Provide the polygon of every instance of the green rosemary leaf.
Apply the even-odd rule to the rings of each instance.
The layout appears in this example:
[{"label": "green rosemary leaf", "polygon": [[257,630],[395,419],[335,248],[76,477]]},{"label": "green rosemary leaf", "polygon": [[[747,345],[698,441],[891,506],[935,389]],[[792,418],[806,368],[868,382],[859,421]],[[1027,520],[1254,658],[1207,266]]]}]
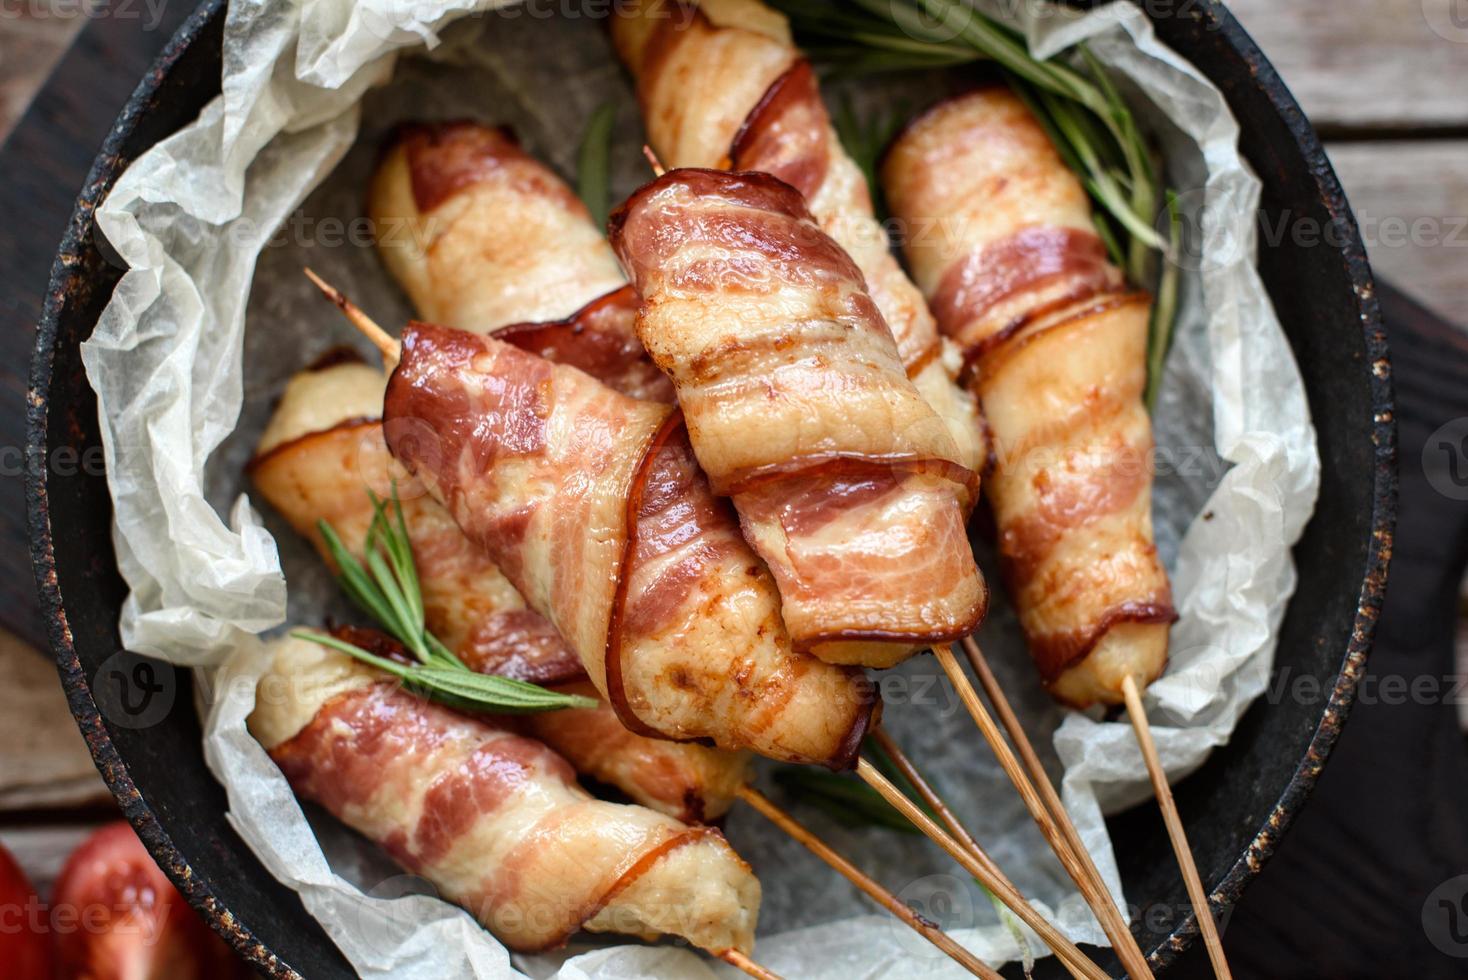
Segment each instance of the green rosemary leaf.
[{"label": "green rosemary leaf", "polygon": [[596,700],[577,695],[555,692],[525,682],[476,673],[460,668],[407,665],[375,655],[355,645],[330,635],[297,629],[291,635],[340,651],[402,680],[406,685],[432,699],[442,701],[462,710],[501,714],[510,714],[596,707]]},{"label": "green rosemary leaf", "polygon": [[893,72],[942,69],[975,61],[974,56],[948,55],[936,52],[918,54],[842,45],[806,44],[803,49],[818,63],[822,77],[842,79],[865,77]]},{"label": "green rosemary leaf", "polygon": [[1033,58],[1022,35],[959,0],[772,0],[790,18],[798,37],[828,73],[851,76],[898,70],[942,67],[980,60],[995,61],[1047,131],[1056,148],[1098,205],[1097,227],[1111,257],[1139,288],[1154,283],[1158,301],[1148,354],[1149,365],[1161,363],[1172,328],[1160,316],[1176,316],[1176,266],[1156,259],[1168,246],[1156,228],[1159,209],[1166,210],[1170,192],[1161,185],[1149,149],[1131,109],[1105,67],[1085,44],[1076,45],[1072,63]]},{"label": "green rosemary leaf", "polygon": [[916,828],[872,788],[854,778],[806,766],[789,765],[776,770],[774,778],[786,790],[814,805],[845,826],[855,827],[872,826],[908,833],[917,833]]},{"label": "green rosemary leaf", "polygon": [[325,520],[319,520],[317,526],[338,569],[338,581],[350,599],[365,612],[381,623],[392,619],[391,609],[358,560],[343,544],[334,529]]},{"label": "green rosemary leaf", "polygon": [[885,204],[877,171],[881,155],[905,119],[908,112],[903,109],[878,114],[866,120],[860,118],[849,98],[842,98],[832,119],[840,142],[865,177],[875,213],[880,221],[886,218]]},{"label": "green rosemary leaf", "polygon": [[363,545],[366,566],[348,551],[329,522],[317,523],[331,555],[341,572],[337,578],[348,595],[416,658],[418,664],[407,664],[379,656],[331,635],[296,630],[293,634],[348,654],[398,678],[419,693],[464,711],[510,713],[595,707],[596,700],[552,691],[527,682],[473,672],[445,645],[426,629],[421,585],[400,500],[395,484],[390,503],[367,491],[375,511]]},{"label": "green rosemary leaf", "polygon": [[362,648],[331,635],[310,630],[292,630],[290,636],[316,643],[349,655],[382,671],[405,680],[409,678],[412,672],[412,667],[394,660],[377,656]]},{"label": "green rosemary leaf", "polygon": [[1154,409],[1162,378],[1164,363],[1171,344],[1178,300],[1179,268],[1177,261],[1177,251],[1180,243],[1181,217],[1177,195],[1169,190],[1166,194],[1166,205],[1169,227],[1169,249],[1163,257],[1149,331],[1147,385],[1144,398],[1149,412]]},{"label": "green rosemary leaf", "polygon": [[612,137],[617,107],[614,101],[608,101],[599,106],[591,115],[584,130],[578,152],[577,175],[578,194],[598,227],[605,227],[610,210],[610,162]]},{"label": "green rosemary leaf", "polygon": [[595,708],[599,703],[594,699],[578,695],[555,692],[531,683],[459,669],[434,666],[425,666],[413,670],[414,678],[431,684],[434,688],[462,698],[495,705],[494,710],[502,712],[516,712]]},{"label": "green rosemary leaf", "polygon": [[469,669],[458,656],[431,633],[425,632],[425,640],[430,654],[434,660],[444,665],[465,670]]},{"label": "green rosemary leaf", "polygon": [[405,602],[407,610],[406,622],[418,632],[422,632],[425,613],[421,597],[421,591],[400,501],[394,482],[392,499],[393,517],[389,517],[386,503],[369,490],[369,495],[374,507],[374,516],[367,539],[368,551],[379,547],[385,556],[392,574],[392,581]]}]

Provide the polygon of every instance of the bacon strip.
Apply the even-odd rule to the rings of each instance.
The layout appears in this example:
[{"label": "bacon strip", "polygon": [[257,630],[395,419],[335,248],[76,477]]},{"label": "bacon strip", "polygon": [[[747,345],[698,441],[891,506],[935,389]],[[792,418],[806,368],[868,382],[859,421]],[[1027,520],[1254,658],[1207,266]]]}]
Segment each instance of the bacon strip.
[{"label": "bacon strip", "polygon": [[[550,620],[579,656],[591,680],[635,729],[676,740],[707,739],[726,749],[750,749],[781,760],[849,766],[872,713],[871,697],[858,672],[837,669],[791,654],[773,584],[684,453],[684,468],[662,455],[675,441],[657,438],[670,415],[667,407],[628,399],[573,368],[558,366],[499,341],[414,322],[405,333],[402,360],[389,382],[384,411],[388,447],[448,508],[467,537],[486,549],[532,606]],[[646,505],[628,507],[635,493]]]},{"label": "bacon strip", "polygon": [[526,154],[508,131],[463,121],[406,126],[397,132],[373,178],[367,205],[382,259],[424,318],[482,334],[510,323],[552,321],[625,284],[601,232],[570,188],[546,167]]},{"label": "bacon strip", "polygon": [[832,126],[811,67],[794,46],[784,17],[757,0],[704,0],[696,5],[672,0],[639,0],[618,5],[612,28],[619,55],[634,74],[651,144],[668,167],[728,168],[771,173],[800,191],[820,227],[849,254],[864,277],[871,297],[894,336],[904,366],[925,399],[949,427],[962,466],[980,472],[989,451],[973,398],[955,383],[956,365],[942,356],[943,344],[923,298],[891,253],[887,234],[876,218],[865,176],[843,149]]},{"label": "bacon strip", "polygon": [[[428,628],[473,669],[585,693],[589,688],[580,660],[546,619],[526,608],[523,599],[483,551],[468,541],[450,516],[387,452],[378,419],[335,418],[329,409],[350,414],[374,406],[380,412],[385,379],[381,373],[357,362],[301,372],[291,381],[249,471],[265,499],[331,563],[317,521],[328,520],[354,552],[363,540],[372,516],[368,487],[385,497],[396,482],[419,571]],[[748,773],[749,754],[635,736],[624,730],[610,705],[527,716],[518,726],[568,758],[579,772],[620,789],[634,801],[686,821],[703,822],[727,813]]]},{"label": "bacon strip", "polygon": [[1009,90],[987,89],[942,103],[912,123],[890,150],[883,167],[884,190],[895,217],[928,233],[905,249],[913,275],[931,301],[943,333],[964,346],[970,389],[978,396],[994,436],[996,463],[986,485],[998,526],[1001,556],[1040,675],[1058,698],[1079,705],[1120,702],[1123,677],[1152,681],[1165,668],[1168,624],[1175,618],[1169,583],[1154,545],[1150,511],[1152,431],[1142,400],[1150,299],[1128,291],[1093,230],[1089,199],[1024,105]]},{"label": "bacon strip", "polygon": [[383,846],[402,867],[431,881],[443,897],[464,907],[511,949],[528,952],[560,946],[578,929],[621,932],[647,938],[670,932],[714,953],[751,949],[760,896],[758,882],[716,829],[690,827],[644,808],[596,801],[576,784],[572,767],[543,745],[481,718],[465,717],[411,695],[350,658],[307,641],[287,637],[274,648],[271,668],[261,677],[249,725],[301,797],[315,801],[352,828]]},{"label": "bacon strip", "polygon": [[564,320],[547,323],[527,323],[510,325],[493,331],[494,337],[555,362],[579,368],[611,387],[634,398],[671,404],[674,400],[674,391],[671,383],[648,358],[636,333],[635,322],[640,302],[634,290],[626,286],[594,300]]},{"label": "bacon strip", "polygon": [[637,192],[612,218],[612,242],[645,302],[636,327],[652,358],[674,381],[698,458],[717,492],[733,495],[746,538],[770,567],[780,588],[785,620],[796,646],[830,661],[888,667],[911,652],[913,644],[950,640],[973,631],[984,613],[987,595],[970,552],[956,495],[976,492],[977,476],[962,466],[948,430],[905,374],[894,342],[849,256],[815,224],[797,191],[767,174],[684,169],[670,172]]}]

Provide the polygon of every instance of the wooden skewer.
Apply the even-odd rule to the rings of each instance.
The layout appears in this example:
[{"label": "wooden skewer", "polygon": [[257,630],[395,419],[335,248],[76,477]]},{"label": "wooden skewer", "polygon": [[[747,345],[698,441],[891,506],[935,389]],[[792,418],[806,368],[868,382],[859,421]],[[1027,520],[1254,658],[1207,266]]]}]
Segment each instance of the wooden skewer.
[{"label": "wooden skewer", "polygon": [[350,301],[338,289],[326,283],[308,267],[304,269],[305,275],[336,305],[353,325],[376,346],[389,366],[395,365],[400,357],[401,345],[363,311]]},{"label": "wooden skewer", "polygon": [[871,736],[897,767],[903,776],[916,790],[927,806],[934,811],[956,840],[974,855],[980,853],[981,849],[976,840],[966,829],[901,748],[882,727],[878,727]]},{"label": "wooden skewer", "polygon": [[935,924],[918,914],[889,891],[841,856],[782,809],[752,786],[745,784],[738,792],[738,796],[843,876],[869,897],[928,940],[974,975],[989,980],[1000,980],[1000,975],[976,956],[959,944]]},{"label": "wooden skewer", "polygon": [[1093,862],[1083,862],[1057,824],[1035,787],[1026,776],[1016,756],[962,669],[949,645],[940,645],[933,648],[933,652],[968,711],[993,750],[1001,766],[1018,792],[1039,829],[1093,911],[1116,951],[1127,963],[1128,972],[1140,980],[1151,975],[1133,937],[1117,911],[1109,891],[1101,880]]},{"label": "wooden skewer", "polygon": [[642,148],[642,153],[650,165],[656,177],[661,177],[665,175],[666,169],[661,162],[649,144],[644,144]]},{"label": "wooden skewer", "polygon": [[1042,800],[1086,878],[1095,883],[1098,901],[1091,906],[1129,975],[1136,980],[1153,976],[1147,961],[1080,837],[1056,790],[976,641],[967,636],[962,642],[965,653],[983,689],[1020,756]]},{"label": "wooden skewer", "polygon": [[758,980],[784,980],[780,976],[759,964],[737,949],[729,949],[720,954],[720,958]]},{"label": "wooden skewer", "polygon": [[1231,975],[1207,896],[1205,892],[1164,770],[1160,761],[1135,677],[1128,676],[1123,679],[1123,691],[1127,710],[1152,782],[1172,846],[1182,872],[1185,885],[1190,896],[1215,976],[1222,980],[1231,980]]},{"label": "wooden skewer", "polygon": [[[957,841],[974,854],[981,856],[982,852],[974,837],[970,834],[905,753],[885,731],[879,728],[871,736],[889,756],[903,776],[917,791],[929,808],[935,812]],[[1144,976],[1151,976],[1150,970],[1146,970],[1145,959],[1143,959]]]},{"label": "wooden skewer", "polygon": [[1007,906],[1039,936],[1055,953],[1073,976],[1090,980],[1104,980],[1107,976],[1070,941],[1033,908],[1013,884],[981,849],[971,852],[957,842],[867,760],[858,761],[857,774],[926,835]]}]

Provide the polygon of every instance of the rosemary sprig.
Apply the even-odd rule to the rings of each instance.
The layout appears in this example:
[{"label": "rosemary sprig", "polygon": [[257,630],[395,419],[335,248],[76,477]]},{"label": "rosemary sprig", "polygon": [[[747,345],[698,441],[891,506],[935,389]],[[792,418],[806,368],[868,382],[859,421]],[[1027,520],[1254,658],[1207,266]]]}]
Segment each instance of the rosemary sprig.
[{"label": "rosemary sprig", "polygon": [[610,166],[611,144],[616,112],[616,102],[608,101],[599,106],[589,118],[578,149],[577,178],[578,195],[586,206],[598,227],[605,227],[610,210]]},{"label": "rosemary sprig", "polygon": [[412,690],[461,710],[494,713],[514,713],[596,707],[594,699],[552,691],[529,683],[472,671],[426,628],[421,588],[401,505],[395,486],[390,505],[368,490],[375,511],[362,549],[366,565],[348,550],[331,524],[322,519],[317,524],[338,571],[338,581],[349,597],[418,660],[416,665],[382,657],[335,636],[308,630],[293,631],[291,635],[335,649],[401,679]]},{"label": "rosemary sprig", "polygon": [[[912,834],[921,832],[872,787],[854,778],[806,766],[787,765],[775,772],[775,781],[793,794],[810,802],[844,826],[853,827],[869,826]],[[869,739],[863,744],[867,757],[899,790],[936,822],[940,822],[938,814],[933,811],[876,740]],[[975,881],[995,910],[1001,922],[1019,946],[1025,976],[1030,977],[1035,962],[1033,952],[1020,923],[1011,910],[981,882]]]},{"label": "rosemary sprig", "polygon": [[1154,409],[1162,378],[1165,359],[1170,349],[1176,318],[1179,282],[1179,267],[1175,258],[1181,243],[1181,216],[1177,195],[1169,189],[1165,196],[1169,233],[1169,249],[1163,258],[1149,330],[1147,383],[1144,398],[1149,412]]},{"label": "rosemary sprig", "polygon": [[833,115],[832,122],[842,146],[865,177],[875,212],[880,220],[886,218],[885,203],[877,172],[882,153],[903,124],[908,113],[904,106],[865,120],[857,113],[850,99],[842,99]]},{"label": "rosemary sprig", "polygon": [[1170,260],[1176,236],[1158,234],[1159,210],[1167,215],[1169,229],[1175,228],[1175,196],[1162,186],[1133,113],[1101,63],[1084,44],[1078,45],[1071,63],[1032,57],[1021,34],[977,11],[962,0],[770,0],[789,17],[808,53],[840,74],[863,75],[883,71],[945,67],[987,60],[997,65],[1044,126],[1067,164],[1074,170],[1098,206],[1097,229],[1113,259],[1139,288],[1155,284],[1157,296],[1148,352],[1150,406],[1158,384],[1176,313],[1176,266]]}]

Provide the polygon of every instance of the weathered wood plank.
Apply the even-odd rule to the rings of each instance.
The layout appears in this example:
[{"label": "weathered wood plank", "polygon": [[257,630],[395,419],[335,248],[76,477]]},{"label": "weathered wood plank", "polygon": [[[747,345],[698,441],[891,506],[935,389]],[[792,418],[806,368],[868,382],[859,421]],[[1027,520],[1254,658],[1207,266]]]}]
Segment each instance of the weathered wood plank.
[{"label": "weathered wood plank", "polygon": [[40,5],[22,4],[0,16],[0,140],[10,132],[49,73],[81,28],[85,18],[76,14],[65,16],[42,9]]},{"label": "weathered wood plank", "polygon": [[1468,4],[1461,0],[1336,0],[1327,4],[1290,0],[1229,0],[1225,3],[1259,44],[1318,127],[1385,128],[1468,126]]},{"label": "weathered wood plank", "polygon": [[[1468,140],[1454,141],[1331,143],[1328,150],[1362,230],[1375,272],[1458,326],[1468,329]],[[1457,93],[1468,107],[1467,86]]]},{"label": "weathered wood plank", "polygon": [[0,631],[0,670],[7,682],[0,686],[0,777],[0,811],[69,808],[96,804],[110,799],[70,713],[52,662],[12,635]]}]

